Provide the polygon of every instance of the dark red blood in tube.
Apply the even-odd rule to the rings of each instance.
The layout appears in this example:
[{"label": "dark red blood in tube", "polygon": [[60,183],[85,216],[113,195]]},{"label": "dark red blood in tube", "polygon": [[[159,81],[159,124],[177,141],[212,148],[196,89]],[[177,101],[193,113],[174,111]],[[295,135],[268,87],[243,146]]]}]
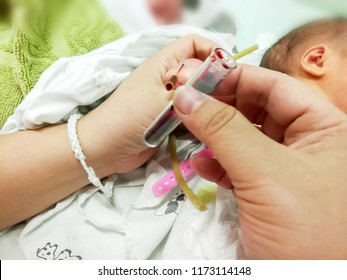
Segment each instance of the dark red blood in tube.
[{"label": "dark red blood in tube", "polygon": [[219,59],[223,59],[223,55],[221,51],[219,50],[217,50],[216,53]]}]

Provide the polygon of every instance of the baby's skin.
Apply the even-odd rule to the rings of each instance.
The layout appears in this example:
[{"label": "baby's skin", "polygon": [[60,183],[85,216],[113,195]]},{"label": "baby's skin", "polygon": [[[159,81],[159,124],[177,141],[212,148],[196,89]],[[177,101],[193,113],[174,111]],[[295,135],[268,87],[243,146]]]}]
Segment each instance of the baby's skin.
[{"label": "baby's skin", "polygon": [[[164,84],[170,80],[172,76],[176,75],[178,76],[177,80],[175,84],[175,89],[185,84],[193,75],[198,69],[202,65],[203,61],[196,59],[186,59],[183,63],[179,63],[168,71],[164,78]],[[235,100],[235,96],[231,95],[226,95],[227,91],[223,82],[221,82],[213,94],[212,93],[213,97],[223,102],[228,104],[233,105],[233,101]]]}]

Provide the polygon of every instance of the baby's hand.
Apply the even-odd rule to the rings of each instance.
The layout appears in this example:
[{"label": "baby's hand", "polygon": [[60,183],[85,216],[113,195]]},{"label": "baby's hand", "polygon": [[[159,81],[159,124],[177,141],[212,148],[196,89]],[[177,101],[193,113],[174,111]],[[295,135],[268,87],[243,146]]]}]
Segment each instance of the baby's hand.
[{"label": "baby's hand", "polygon": [[[203,61],[196,59],[187,59],[182,62],[178,64],[174,67],[168,71],[164,78],[164,83],[169,82],[171,78],[175,75],[178,77],[174,84],[174,89],[176,89],[184,84],[190,79],[203,63]],[[235,96],[230,94],[229,85],[225,86],[224,82],[222,82],[213,93],[213,97],[218,100],[230,105],[235,105]]]},{"label": "baby's hand", "polygon": [[165,83],[169,82],[172,77],[176,75],[178,77],[176,83],[175,81],[174,87],[175,89],[185,84],[189,79],[201,65],[203,63],[201,60],[197,59],[187,59],[183,62],[178,64],[173,68],[169,70],[165,76],[164,80],[164,84]]}]

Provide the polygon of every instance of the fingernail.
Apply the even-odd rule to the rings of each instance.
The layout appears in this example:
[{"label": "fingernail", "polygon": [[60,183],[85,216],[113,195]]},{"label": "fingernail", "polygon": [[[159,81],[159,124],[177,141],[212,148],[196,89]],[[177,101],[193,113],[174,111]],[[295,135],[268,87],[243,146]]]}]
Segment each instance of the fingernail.
[{"label": "fingernail", "polygon": [[181,86],[181,87],[177,89],[175,94],[174,101],[174,105],[176,110],[177,110],[184,115],[188,115],[192,113],[198,109],[207,98],[207,95],[201,93],[190,86]]}]

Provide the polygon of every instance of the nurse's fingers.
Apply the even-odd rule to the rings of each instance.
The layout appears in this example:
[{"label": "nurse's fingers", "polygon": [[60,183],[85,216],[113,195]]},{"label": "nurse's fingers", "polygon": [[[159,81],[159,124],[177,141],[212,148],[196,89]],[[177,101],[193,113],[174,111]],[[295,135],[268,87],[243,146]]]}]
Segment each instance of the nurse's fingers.
[{"label": "nurse's fingers", "polygon": [[195,157],[197,158],[192,158],[191,163],[192,167],[195,172],[195,173],[209,181],[213,182],[222,187],[228,189],[232,189],[233,187],[231,183],[231,181],[227,173],[220,163],[215,159],[200,157]]},{"label": "nurse's fingers", "polygon": [[[233,107],[225,104],[197,91],[191,87],[184,86],[178,89],[174,98],[174,104],[176,112],[184,124],[198,139],[209,147],[219,162],[204,162],[208,164],[207,169],[197,162],[196,170],[207,179],[214,181],[226,187],[230,187],[232,182],[238,182],[245,178],[246,172],[253,172],[259,175],[266,176],[274,167],[278,165],[276,157],[283,158],[283,151],[282,147],[263,134]],[[261,166],[258,165],[270,154],[276,154],[272,161],[267,161]],[[230,178],[229,185],[227,179]]]},{"label": "nurse's fingers", "polygon": [[153,57],[162,64],[163,68],[162,75],[163,81],[167,72],[175,67],[187,59],[195,58],[203,62],[217,46],[215,43],[201,36],[197,35],[190,35],[179,39],[165,48]]},{"label": "nurse's fingers", "polygon": [[332,120],[331,113],[334,112],[341,117],[345,116],[321,95],[302,83],[288,76],[281,73],[257,67],[245,65],[239,65],[238,70],[230,74],[221,84],[219,90],[227,92],[230,95],[235,95],[236,99],[236,108],[249,119],[252,123],[256,123],[260,113],[266,112],[279,126],[286,127],[305,114],[310,113],[312,118],[318,118],[323,122],[310,125],[314,128],[325,126]]},{"label": "nurse's fingers", "polygon": [[198,68],[200,67],[203,62],[199,59],[191,58],[192,59],[187,59],[177,65],[168,71],[164,78],[164,84],[169,83],[172,87],[173,88],[168,88],[168,90],[173,90],[173,89],[185,84],[193,75]]}]

